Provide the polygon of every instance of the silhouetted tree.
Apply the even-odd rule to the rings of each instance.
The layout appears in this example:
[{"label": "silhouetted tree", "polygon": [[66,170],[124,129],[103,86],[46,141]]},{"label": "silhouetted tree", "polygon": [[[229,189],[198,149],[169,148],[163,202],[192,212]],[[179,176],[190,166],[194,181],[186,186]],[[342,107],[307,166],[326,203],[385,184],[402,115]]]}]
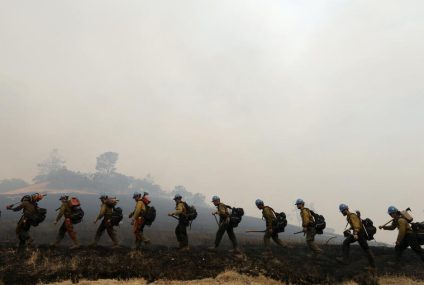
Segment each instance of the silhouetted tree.
[{"label": "silhouetted tree", "polygon": [[46,181],[48,176],[62,170],[66,170],[65,161],[59,153],[58,149],[53,149],[50,153],[48,158],[42,162],[38,164],[37,165],[39,171],[37,176],[33,178],[33,181],[37,183]]},{"label": "silhouetted tree", "polygon": [[37,165],[37,166],[39,170],[39,175],[46,175],[51,173],[62,169],[66,169],[65,162],[65,161],[61,156],[59,153],[58,149],[53,149],[50,153],[48,158],[42,162],[38,164]]},{"label": "silhouetted tree", "polygon": [[118,153],[112,152],[106,152],[97,157],[97,159],[96,170],[100,173],[108,176],[116,170],[115,165],[118,159]]}]

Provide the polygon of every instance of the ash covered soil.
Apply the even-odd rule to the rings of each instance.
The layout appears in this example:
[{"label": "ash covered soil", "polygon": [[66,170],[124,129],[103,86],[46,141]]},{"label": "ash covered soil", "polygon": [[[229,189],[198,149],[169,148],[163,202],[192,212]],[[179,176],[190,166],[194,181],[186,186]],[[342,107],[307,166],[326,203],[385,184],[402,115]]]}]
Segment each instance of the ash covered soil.
[{"label": "ash covered soil", "polygon": [[311,258],[307,256],[308,252],[304,244],[293,244],[290,249],[273,248],[274,254],[272,258],[262,256],[263,248],[259,243],[242,246],[242,254],[234,255],[224,248],[216,252],[211,251],[205,246],[194,246],[187,252],[180,252],[174,248],[163,246],[150,246],[140,251],[125,247],[114,249],[106,247],[98,247],[94,249],[85,247],[75,250],[70,250],[64,246],[52,250],[47,246],[40,246],[36,248],[25,250],[18,250],[14,247],[4,245],[0,249],[0,281],[5,284],[37,284],[70,280],[76,283],[81,279],[95,280],[104,279],[112,279],[125,280],[133,278],[142,278],[151,282],[158,280],[196,280],[206,278],[213,278],[225,271],[231,270],[243,274],[254,276],[262,275],[289,284],[338,284],[345,281],[355,281],[361,284],[378,284],[378,277],[402,276],[417,280],[424,280],[424,265],[409,249],[405,252],[402,266],[387,265],[387,261],[393,261],[394,249],[387,247],[373,247],[377,262],[377,271],[366,269],[367,261],[359,247],[353,246],[351,252],[352,263],[348,266],[339,264],[335,259],[341,252],[341,247],[337,245],[322,246],[326,253],[317,258]]}]

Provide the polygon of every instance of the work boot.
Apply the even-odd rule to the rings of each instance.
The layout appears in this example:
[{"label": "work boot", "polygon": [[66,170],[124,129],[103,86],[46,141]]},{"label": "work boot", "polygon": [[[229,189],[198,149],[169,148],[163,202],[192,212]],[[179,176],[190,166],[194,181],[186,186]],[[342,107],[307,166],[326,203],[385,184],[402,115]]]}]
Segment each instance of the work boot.
[{"label": "work boot", "polygon": [[147,238],[144,238],[143,242],[147,245],[151,244],[151,240]]},{"label": "work boot", "polygon": [[59,245],[60,241],[61,240],[56,240],[56,241],[50,244],[49,247],[51,248],[55,248]]},{"label": "work boot", "polygon": [[349,264],[349,262],[346,258],[342,257],[338,257],[334,258],[337,259],[335,260],[342,264],[347,265]]},{"label": "work boot", "polygon": [[209,247],[208,246],[208,251],[216,252],[217,251],[217,247],[213,246]]},{"label": "work boot", "polygon": [[75,244],[68,249],[72,250],[80,248],[80,245],[78,240],[75,240],[74,243]]},{"label": "work boot", "polygon": [[236,247],[232,249],[231,248],[230,253],[236,254],[240,254],[241,252],[238,247]]},{"label": "work boot", "polygon": [[375,264],[375,258],[371,250],[369,248],[366,252],[367,257],[370,265],[370,267],[374,268],[376,267]]},{"label": "work boot", "polygon": [[187,244],[187,246],[180,247],[179,250],[179,251],[184,252],[191,250],[190,249],[190,248]]},{"label": "work boot", "polygon": [[284,241],[280,240],[278,240],[277,244],[283,248],[288,248],[288,243]]}]

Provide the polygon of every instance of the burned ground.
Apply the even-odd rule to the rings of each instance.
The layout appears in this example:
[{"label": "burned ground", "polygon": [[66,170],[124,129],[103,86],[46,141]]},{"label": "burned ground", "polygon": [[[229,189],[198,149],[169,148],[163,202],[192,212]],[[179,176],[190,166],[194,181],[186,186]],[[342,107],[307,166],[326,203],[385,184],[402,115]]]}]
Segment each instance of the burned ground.
[{"label": "burned ground", "polygon": [[72,251],[63,246],[53,250],[44,245],[34,249],[20,251],[15,248],[4,245],[1,249],[0,280],[5,284],[30,284],[45,283],[70,279],[77,283],[79,279],[95,280],[104,278],[125,280],[131,278],[142,278],[152,281],[159,279],[164,280],[193,280],[214,277],[227,270],[231,270],[244,274],[256,276],[261,274],[284,283],[303,284],[337,284],[343,281],[353,280],[361,284],[378,284],[376,276],[404,276],[419,280],[424,280],[424,268],[422,262],[410,251],[405,252],[403,267],[388,266],[387,262],[393,259],[393,248],[383,247],[374,247],[373,250],[377,257],[377,273],[364,269],[367,263],[360,249],[355,246],[352,249],[352,263],[348,266],[338,264],[334,258],[340,254],[340,246],[332,245],[324,246],[325,254],[317,259],[307,257],[307,250],[303,244],[295,244],[289,249],[274,248],[275,257],[271,259],[262,256],[263,247],[258,244],[245,244],[243,248],[243,255],[234,255],[228,252],[225,247],[217,252],[208,251],[205,246],[195,246],[188,252],[179,252],[173,248],[162,246],[152,246],[141,251],[136,251],[126,247],[115,249],[100,247],[93,249],[85,247]]}]

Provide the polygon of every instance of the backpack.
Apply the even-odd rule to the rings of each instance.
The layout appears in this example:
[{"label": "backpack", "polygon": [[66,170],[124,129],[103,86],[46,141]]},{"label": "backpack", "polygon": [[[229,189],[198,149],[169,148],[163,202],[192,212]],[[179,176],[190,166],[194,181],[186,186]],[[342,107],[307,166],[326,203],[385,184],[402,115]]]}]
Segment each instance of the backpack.
[{"label": "backpack", "polygon": [[400,211],[401,216],[405,219],[406,219],[408,223],[411,223],[413,220],[413,218],[409,212],[412,210],[409,208],[405,209],[407,210]]},{"label": "backpack", "polygon": [[276,218],[273,222],[272,227],[274,233],[277,233],[284,232],[288,222],[287,223],[287,218],[285,213],[283,212],[279,213],[275,212],[271,207],[271,209],[274,213]]},{"label": "backpack", "polygon": [[28,221],[30,225],[35,227],[39,225],[40,223],[44,221],[46,217],[47,211],[45,208],[37,208],[37,213],[27,214],[25,216]]},{"label": "backpack", "polygon": [[418,242],[420,245],[424,245],[424,222],[414,222],[416,223],[411,223],[411,226],[413,231],[416,235]]},{"label": "backpack", "polygon": [[156,217],[156,211],[155,207],[146,205],[146,210],[143,214],[144,224],[148,226],[151,226],[154,221]]},{"label": "backpack", "polygon": [[372,220],[368,218],[362,220],[363,228],[365,231],[366,237],[369,241],[374,239],[374,235],[376,234],[377,230],[377,229],[374,225]]},{"label": "backpack", "polygon": [[83,219],[84,215],[84,212],[81,207],[79,199],[75,197],[72,197],[69,201],[69,205],[71,209],[72,213],[70,217],[72,224],[76,224],[80,223]]},{"label": "backpack", "polygon": [[185,219],[189,221],[190,222],[196,219],[197,215],[197,211],[195,207],[194,206],[190,206],[185,202],[183,202],[186,210],[185,217]]},{"label": "backpack", "polygon": [[111,219],[110,217],[110,222],[112,226],[118,226],[121,221],[122,221],[123,217],[123,212],[122,208],[118,207],[113,207],[112,210]]},{"label": "backpack", "polygon": [[326,222],[324,216],[318,214],[311,210],[309,210],[314,219],[314,226],[317,234],[323,234],[323,231],[326,227]]},{"label": "backpack", "polygon": [[242,219],[243,214],[244,216],[244,212],[243,208],[234,208],[228,207],[231,208],[231,213],[229,219],[230,217],[230,225],[235,228],[236,227],[238,226]]}]

